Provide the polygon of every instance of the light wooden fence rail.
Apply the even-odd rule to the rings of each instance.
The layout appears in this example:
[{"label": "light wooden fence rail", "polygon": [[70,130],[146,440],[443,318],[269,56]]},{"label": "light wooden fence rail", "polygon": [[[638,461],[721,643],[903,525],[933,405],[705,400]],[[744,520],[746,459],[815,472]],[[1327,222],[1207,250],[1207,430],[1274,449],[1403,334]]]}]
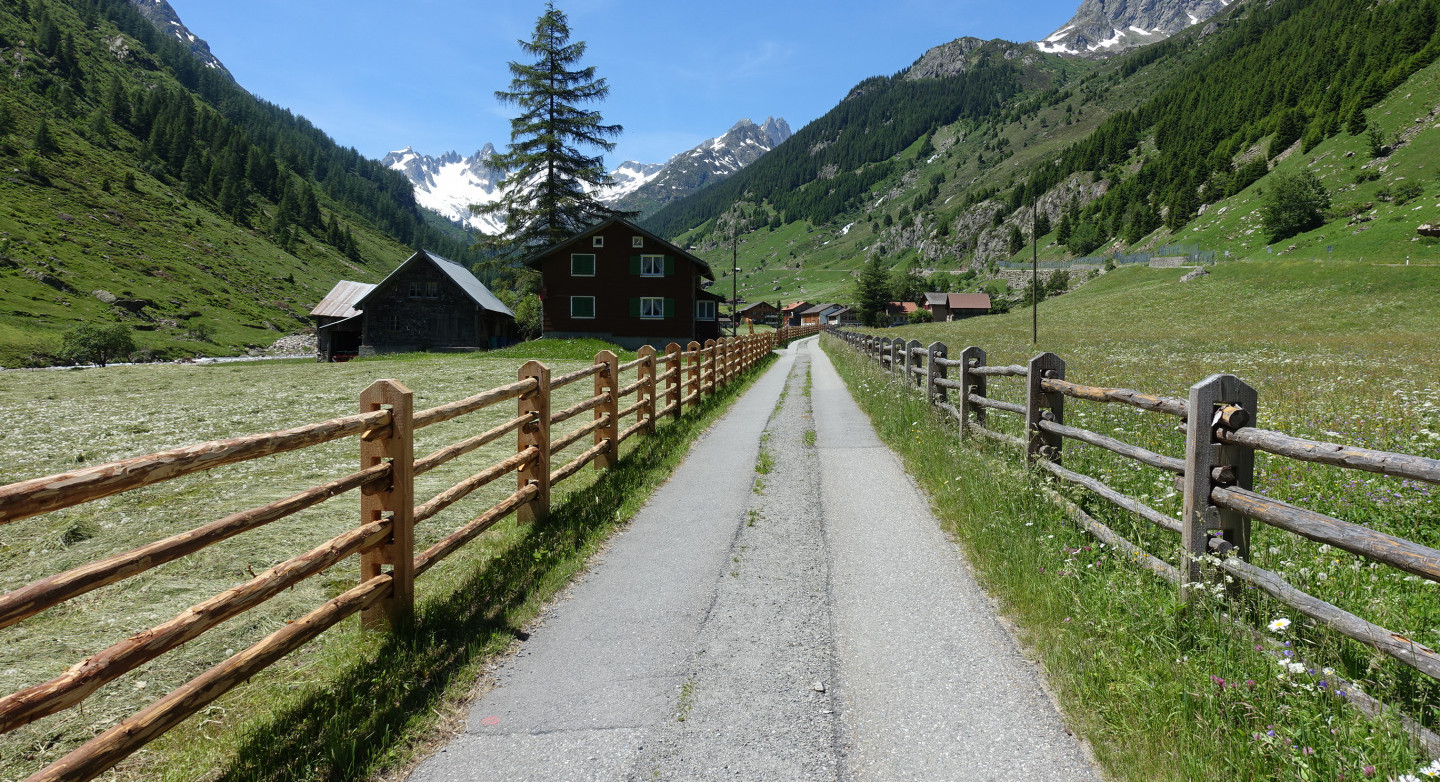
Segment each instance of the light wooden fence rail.
[{"label": "light wooden fence rail", "polygon": [[[1130,554],[1143,566],[1178,585],[1183,598],[1192,599],[1197,588],[1227,576],[1258,589],[1321,624],[1440,680],[1440,655],[1420,643],[1372,623],[1288,584],[1280,575],[1249,563],[1252,519],[1433,581],[1440,581],[1440,551],[1253,492],[1254,456],[1256,450],[1287,458],[1440,484],[1440,460],[1303,439],[1255,427],[1258,400],[1255,390],[1234,375],[1215,374],[1190,387],[1188,398],[1157,396],[1129,389],[1085,386],[1065,379],[1065,362],[1054,353],[1040,353],[1025,365],[989,366],[983,349],[969,346],[953,359],[946,345],[835,330],[833,335],[898,375],[958,422],[961,439],[979,436],[1023,449],[1028,463],[1066,483],[1075,484],[1181,538],[1178,560],[1174,565],[1144,551],[1073,504],[1054,495],[1081,524],[1101,540]],[[1083,441],[1173,475],[1184,496],[1181,518],[1174,519],[1096,479],[1062,467],[1063,440]],[[1124,405],[1179,418],[1186,432],[1184,458],[1166,456],[1064,423],[1066,398]],[[1025,405],[991,399],[986,388],[991,379],[1014,377],[1025,383]],[[986,425],[990,411],[1023,416],[1025,437],[1010,436]]]},{"label": "light wooden fence rail", "polygon": [[[659,418],[677,417],[758,364],[779,343],[820,330],[810,327],[667,346],[663,353],[644,346],[635,360],[620,364],[612,351],[597,353],[593,365],[559,376],[537,360],[520,366],[517,381],[423,411],[413,411],[411,392],[395,380],[378,380],[361,394],[359,414],[285,430],[193,445],[0,487],[0,525],[225,465],[357,437],[361,469],[275,502],[245,510],[130,551],[47,577],[0,595],[0,630],[74,598],[284,518],[342,494],[359,489],[360,525],[305,553],[271,567],[247,582],[200,602],[171,619],[90,656],[54,678],[0,698],[0,734],[80,704],[97,689],[306,579],[358,554],[361,574],[356,586],[165,695],[26,780],[90,780],[241,683],[356,612],[366,627],[384,628],[409,621],[414,611],[414,579],[513,512],[523,524],[542,521],[549,511],[552,488],[590,464],[601,470],[614,464],[622,441],[653,430]],[[422,552],[414,552],[415,526],[479,489],[514,473],[516,490]],[[419,505],[414,494],[414,477],[512,434],[517,444],[514,455],[483,468]],[[416,459],[414,431],[514,400],[515,417],[482,433]],[[551,410],[552,395],[560,388],[592,378],[593,395],[562,410]],[[551,429],[588,413],[590,420],[561,435]],[[561,464],[558,456],[586,439],[591,445]]]}]

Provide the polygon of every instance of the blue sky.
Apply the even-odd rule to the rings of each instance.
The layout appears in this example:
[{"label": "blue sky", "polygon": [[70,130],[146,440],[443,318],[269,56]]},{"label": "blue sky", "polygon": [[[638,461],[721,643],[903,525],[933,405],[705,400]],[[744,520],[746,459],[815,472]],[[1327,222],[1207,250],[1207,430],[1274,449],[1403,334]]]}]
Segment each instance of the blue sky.
[{"label": "blue sky", "polygon": [[[1023,41],[1044,37],[1070,19],[1080,0],[1027,0],[1022,4],[968,0],[804,1],[691,3],[679,0],[563,0],[556,5],[568,14],[573,38],[589,45],[585,62],[610,81],[611,95],[600,108],[606,121],[626,128],[608,162],[613,166],[626,159],[655,163],[723,132],[741,117],[784,116],[796,131],[831,108],[861,79],[903,69],[930,47],[967,35]],[[341,143],[375,159],[408,145],[433,156],[451,149],[468,155],[489,141],[501,149],[508,142],[510,109],[494,100],[494,90],[509,88],[508,61],[522,59],[516,40],[529,38],[544,0],[411,0],[404,2],[361,0],[169,0],[179,15],[253,94],[305,116]]]}]

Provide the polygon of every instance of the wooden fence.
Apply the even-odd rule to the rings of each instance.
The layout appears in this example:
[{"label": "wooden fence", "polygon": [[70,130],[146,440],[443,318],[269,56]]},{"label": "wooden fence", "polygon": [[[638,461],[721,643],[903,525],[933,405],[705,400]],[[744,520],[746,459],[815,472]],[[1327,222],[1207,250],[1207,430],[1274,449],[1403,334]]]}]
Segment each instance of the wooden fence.
[{"label": "wooden fence", "polygon": [[[1187,398],[1157,396],[1129,389],[1086,386],[1066,379],[1065,361],[1053,353],[1038,354],[1025,365],[989,366],[983,349],[969,346],[953,359],[946,345],[835,330],[837,337],[904,379],[959,423],[960,439],[979,436],[1023,449],[1028,463],[1062,481],[1079,486],[1181,538],[1178,563],[1172,564],[1144,551],[1057,494],[1053,495],[1081,525],[1102,541],[1127,553],[1143,566],[1178,585],[1183,598],[1192,599],[1197,588],[1228,576],[1237,584],[1253,586],[1322,625],[1384,653],[1433,678],[1440,679],[1440,656],[1424,645],[1372,623],[1290,585],[1281,575],[1249,562],[1252,519],[1429,580],[1440,582],[1440,551],[1253,492],[1254,455],[1257,450],[1285,458],[1440,484],[1440,460],[1304,439],[1256,427],[1257,392],[1234,375],[1215,374],[1191,386]],[[1096,479],[1061,466],[1064,439],[1078,440],[1171,474],[1184,496],[1181,519],[1172,518]],[[1101,434],[1065,424],[1065,399],[1123,404],[1181,420],[1186,434],[1184,458],[1161,455]],[[1025,383],[1025,405],[990,398],[988,383],[1005,377]],[[1023,417],[1025,437],[1007,435],[987,426],[987,416],[992,410]],[[1424,738],[1432,754],[1439,748],[1433,733]]]},{"label": "wooden fence", "polygon": [[[521,366],[515,382],[426,410],[413,412],[411,392],[395,380],[377,380],[360,395],[360,414],[285,430],[198,444],[0,487],[0,525],[225,465],[357,437],[360,470],[260,507],[234,513],[200,527],[42,579],[0,595],[0,628],[8,627],[72,599],[299,512],[344,493],[359,490],[360,525],[156,625],[87,658],[55,678],[0,698],[0,734],[78,705],[104,685],[355,554],[360,558],[359,584],[181,686],[29,777],[27,782],[92,779],[224,694],[349,616],[359,612],[364,626],[383,628],[407,622],[414,612],[414,580],[511,513],[523,524],[545,519],[553,487],[593,463],[598,470],[612,465],[624,440],[653,430],[658,420],[679,416],[759,363],[779,343],[818,331],[811,327],[668,346],[663,353],[644,346],[635,360],[620,364],[612,351],[597,352],[593,365],[553,377],[548,366],[533,360]],[[514,472],[518,489],[422,552],[414,552],[415,526],[475,491]],[[414,478],[512,433],[516,438],[515,455],[487,466],[430,499],[416,504]],[[414,431],[514,400],[516,415],[501,425],[416,459]],[[561,410],[551,409],[553,393],[590,378],[594,395]],[[591,420],[561,435],[551,430],[588,412]],[[584,439],[591,445],[560,465],[556,457]]]}]

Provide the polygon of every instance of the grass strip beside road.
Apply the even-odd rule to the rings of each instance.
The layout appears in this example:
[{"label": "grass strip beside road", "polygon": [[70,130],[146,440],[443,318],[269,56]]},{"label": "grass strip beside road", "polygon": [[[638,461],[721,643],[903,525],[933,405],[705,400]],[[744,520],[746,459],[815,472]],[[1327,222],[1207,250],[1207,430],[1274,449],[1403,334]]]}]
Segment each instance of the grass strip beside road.
[{"label": "grass strip beside road", "polygon": [[[1084,533],[1043,497],[1017,455],[989,444],[961,445],[949,419],[835,339],[821,342],[877,431],[930,495],[936,514],[958,540],[987,591],[996,598],[1023,643],[1041,663],[1071,727],[1090,742],[1109,778],[1119,780],[1274,779],[1319,780],[1389,778],[1416,772],[1423,760],[1393,717],[1371,720],[1347,706],[1335,692],[1333,673],[1294,662],[1336,651],[1333,647],[1316,648],[1295,621],[1296,634],[1276,636],[1285,646],[1261,646],[1227,618],[1236,607],[1206,600],[1186,609],[1178,601],[1175,589]],[[1173,551],[1155,551],[1168,560]]]}]

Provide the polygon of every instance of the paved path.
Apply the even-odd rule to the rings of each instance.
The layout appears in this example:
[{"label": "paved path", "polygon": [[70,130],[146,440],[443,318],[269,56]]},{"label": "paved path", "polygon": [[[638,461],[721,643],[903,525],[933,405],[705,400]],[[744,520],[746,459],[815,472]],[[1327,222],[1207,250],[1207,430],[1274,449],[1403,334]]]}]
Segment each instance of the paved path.
[{"label": "paved path", "polygon": [[[1079,743],[1066,732],[1032,665],[1023,660],[895,456],[880,441],[813,340],[796,343],[696,444],[684,463],[581,579],[546,612],[518,653],[495,671],[496,687],[474,703],[464,732],[417,768],[410,782],[477,780],[1099,780]],[[774,465],[768,474],[756,474],[762,451]]]}]

